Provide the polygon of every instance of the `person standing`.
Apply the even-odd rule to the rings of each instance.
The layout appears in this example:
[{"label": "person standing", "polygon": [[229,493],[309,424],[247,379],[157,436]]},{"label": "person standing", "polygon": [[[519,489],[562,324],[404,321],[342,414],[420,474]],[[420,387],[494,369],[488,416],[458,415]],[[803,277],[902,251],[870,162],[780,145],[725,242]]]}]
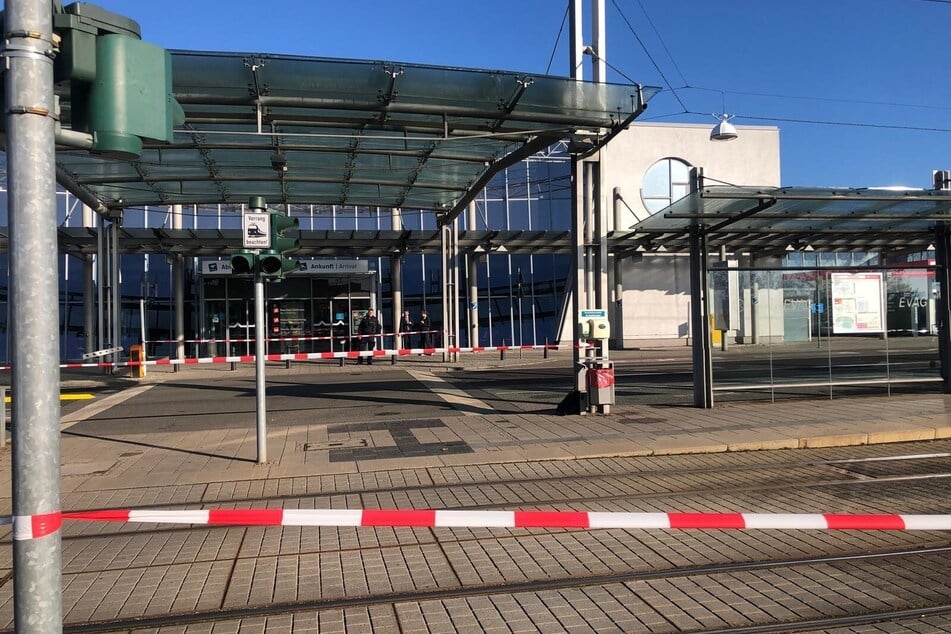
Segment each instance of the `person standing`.
[{"label": "person standing", "polygon": [[433,336],[431,331],[432,325],[426,310],[422,310],[419,319],[416,324],[416,326],[420,332],[420,340],[422,348],[433,348]]},{"label": "person standing", "polygon": [[[360,337],[359,347],[361,351],[371,351],[375,349],[376,345],[376,336],[382,332],[381,324],[375,314],[374,309],[370,308],[361,321],[358,327],[358,333]],[[373,356],[366,357],[367,365],[373,365]],[[361,356],[358,359],[358,365],[363,363],[365,357]]]},{"label": "person standing", "polygon": [[409,333],[413,332],[414,324],[410,315],[410,311],[407,310],[403,312],[399,325],[399,332],[402,333],[401,340],[401,347],[407,349],[412,347],[411,336]]}]

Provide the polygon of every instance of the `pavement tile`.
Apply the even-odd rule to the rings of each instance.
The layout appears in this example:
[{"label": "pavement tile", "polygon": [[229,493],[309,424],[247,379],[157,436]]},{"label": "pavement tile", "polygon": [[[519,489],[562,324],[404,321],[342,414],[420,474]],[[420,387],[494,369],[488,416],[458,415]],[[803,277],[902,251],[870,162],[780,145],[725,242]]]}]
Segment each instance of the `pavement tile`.
[{"label": "pavement tile", "polygon": [[[323,423],[292,425],[270,430],[268,464],[256,465],[253,430],[226,430],[149,433],[137,432],[113,435],[109,446],[95,439],[63,435],[64,499],[73,508],[247,507],[407,508],[506,504],[525,495],[516,485],[475,493],[464,484],[484,478],[520,480],[538,475],[538,498],[583,497],[585,491],[542,480],[575,473],[566,457],[604,457],[603,474],[612,474],[612,457],[702,455],[714,469],[720,452],[828,447],[951,437],[951,395],[914,395],[782,403],[723,403],[711,410],[638,405],[612,408],[612,416],[559,417],[546,414],[448,415],[439,418],[445,426],[415,429],[415,439],[422,443],[466,441],[474,453],[330,462],[329,451],[303,451],[303,445],[336,438]],[[661,535],[633,539],[629,531],[568,534],[535,530],[514,540],[508,530],[478,529],[453,542],[420,528],[364,532],[353,529],[285,530],[270,528],[165,529],[148,525],[138,529],[67,526],[63,604],[70,623],[146,611],[160,614],[382,592],[606,573],[619,566],[694,565],[723,558],[729,549],[718,535]],[[320,612],[192,626],[187,631],[404,631],[634,631],[741,626],[759,611],[787,619],[816,615],[815,604],[836,605],[843,597],[871,609],[894,597],[886,581],[893,572],[884,566],[876,579],[858,580],[848,572],[831,570],[819,576],[777,575],[764,581],[747,574],[723,575],[718,584],[700,588],[665,580],[612,585],[587,592],[564,591],[498,596],[483,601],[449,600]],[[909,603],[948,596],[946,567],[921,571],[922,589],[903,597]],[[736,537],[731,544],[746,543],[751,557],[797,546],[777,535]],[[856,534],[834,538],[860,551],[900,544],[901,536]],[[617,483],[619,494],[653,492],[656,484],[648,475]],[[372,447],[397,447],[392,433],[368,430],[350,434],[368,437]],[[668,482],[688,492],[704,486],[699,474],[684,474]],[[438,500],[410,490],[431,483],[448,485]],[[295,364],[288,373],[339,372],[339,367]],[[832,537],[809,534],[799,549],[823,549]],[[8,593],[0,597],[0,627],[13,617]],[[209,376],[205,369],[188,370],[153,380]],[[711,504],[684,497],[684,504],[710,509]],[[630,508],[650,511],[650,501],[633,501]],[[828,492],[815,503],[834,505],[837,499]],[[0,452],[0,467],[9,473],[9,455]],[[782,477],[808,477],[788,471]],[[9,495],[0,501],[9,511]]]}]

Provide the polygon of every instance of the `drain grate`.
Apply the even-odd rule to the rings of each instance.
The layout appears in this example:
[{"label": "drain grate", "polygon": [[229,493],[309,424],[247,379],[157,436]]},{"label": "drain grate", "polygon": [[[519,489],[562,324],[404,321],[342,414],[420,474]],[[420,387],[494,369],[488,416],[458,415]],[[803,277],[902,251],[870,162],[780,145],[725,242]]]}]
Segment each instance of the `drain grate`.
[{"label": "drain grate", "polygon": [[644,424],[656,424],[665,422],[665,419],[660,418],[642,417],[636,418],[629,418],[619,419],[619,423],[627,425]]},{"label": "drain grate", "polygon": [[327,451],[335,449],[345,449],[364,448],[368,446],[367,440],[363,438],[355,438],[351,439],[336,441],[305,443],[304,447],[304,451]]}]

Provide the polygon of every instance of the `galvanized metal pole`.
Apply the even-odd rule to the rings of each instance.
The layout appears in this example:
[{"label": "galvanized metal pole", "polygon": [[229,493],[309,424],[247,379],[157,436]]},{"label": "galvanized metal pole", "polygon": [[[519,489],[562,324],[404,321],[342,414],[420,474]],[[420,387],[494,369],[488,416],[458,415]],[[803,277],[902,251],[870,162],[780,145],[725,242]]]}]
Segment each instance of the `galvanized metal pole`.
[{"label": "galvanized metal pole", "polygon": [[259,273],[255,273],[254,283],[255,307],[255,365],[256,387],[256,426],[257,448],[257,464],[263,464],[267,462],[266,412],[266,394],[265,371],[266,342],[267,332],[265,321],[265,301],[264,282]]},{"label": "galvanized metal pole", "polygon": [[[467,346],[474,347],[479,345],[478,282],[478,254],[471,250],[468,255],[468,263],[467,276],[469,288],[468,297],[468,306],[469,336]],[[477,228],[477,208],[474,200],[469,203],[466,224],[466,232],[475,232]]]},{"label": "galvanized metal pole", "polygon": [[[84,338],[83,352],[87,353],[95,352],[96,316],[96,303],[95,278],[94,274],[95,268],[95,256],[91,254],[82,255],[83,263],[83,274]],[[83,214],[83,228],[94,228],[97,223],[93,210],[87,205],[83,204],[82,210]]]},{"label": "galvanized metal pole", "polygon": [[58,306],[58,280],[54,124],[52,17],[50,2],[42,0],[7,0],[4,19],[5,95],[8,183],[10,291],[12,342],[12,417],[13,423],[12,464],[14,615],[16,632],[58,632],[62,631],[60,497],[59,313],[49,308]]},{"label": "galvanized metal pole", "polygon": [[[181,360],[185,358],[185,315],[184,292],[184,257],[180,254],[176,254],[172,262],[172,280],[174,304],[173,308],[174,316],[175,358]],[[172,205],[172,223],[173,229],[182,229],[182,205]],[[178,370],[179,365],[173,367]]]},{"label": "galvanized metal pole", "polygon": [[452,292],[449,287],[450,281],[448,271],[449,245],[449,237],[450,228],[448,225],[440,223],[441,267],[442,286],[441,301],[442,312],[441,335],[441,340],[438,345],[445,350],[442,353],[442,361],[445,362],[448,360],[446,349],[449,339],[449,332],[448,328],[450,324],[449,319],[448,295]]},{"label": "galvanized metal pole", "polygon": [[[459,275],[459,269],[461,265],[461,259],[459,249],[459,219],[458,217],[453,220],[452,229],[452,262],[451,271],[452,287],[453,291],[451,299],[452,327],[452,345],[457,348],[461,347],[459,306],[460,302]],[[459,359],[459,353],[455,352],[452,357],[456,363]]]},{"label": "galvanized metal pole", "polygon": [[713,407],[712,368],[708,298],[708,261],[707,238],[702,225],[695,225],[690,228],[690,261],[691,327],[694,394],[694,407],[709,409]]}]

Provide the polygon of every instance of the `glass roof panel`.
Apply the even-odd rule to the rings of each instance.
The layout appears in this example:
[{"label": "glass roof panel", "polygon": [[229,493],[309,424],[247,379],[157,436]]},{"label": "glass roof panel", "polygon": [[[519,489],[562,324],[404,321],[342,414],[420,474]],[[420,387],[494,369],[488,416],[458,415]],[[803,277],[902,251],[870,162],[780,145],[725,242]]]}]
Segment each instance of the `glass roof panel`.
[{"label": "glass roof panel", "polygon": [[[244,204],[249,195],[262,195],[270,203],[362,204],[447,209],[460,202],[472,187],[498,168],[499,160],[516,151],[540,149],[562,139],[608,135],[621,121],[635,116],[659,88],[585,83],[559,77],[398,63],[240,53],[173,51],[173,92],[187,116],[171,144],[147,142],[139,161],[125,161],[61,147],[56,156],[63,184],[92,194],[108,206],[136,206],[174,202]],[[70,104],[64,100],[64,125],[69,125]]]},{"label": "glass roof panel", "polygon": [[614,239],[625,244],[620,249],[628,252],[663,249],[667,251],[688,251],[690,228],[701,224],[711,245],[726,245],[738,249],[754,248],[769,252],[780,252],[788,247],[791,238],[816,250],[861,250],[901,249],[925,245],[933,241],[936,223],[951,220],[951,192],[930,190],[846,189],[712,186],[692,193],[635,225],[627,232],[617,232]]}]

